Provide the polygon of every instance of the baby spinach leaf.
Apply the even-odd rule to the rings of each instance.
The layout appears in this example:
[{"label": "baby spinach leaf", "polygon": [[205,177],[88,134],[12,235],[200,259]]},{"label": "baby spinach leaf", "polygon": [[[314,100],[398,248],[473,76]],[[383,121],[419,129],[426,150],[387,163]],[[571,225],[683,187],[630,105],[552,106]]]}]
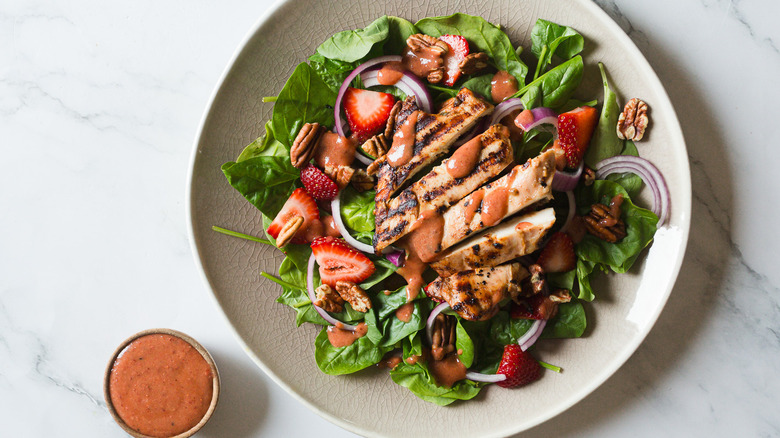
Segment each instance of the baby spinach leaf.
[{"label": "baby spinach leaf", "polygon": [[490,332],[491,338],[503,345],[514,343],[528,331],[533,324],[532,320],[510,318],[508,311],[499,311],[491,320]]},{"label": "baby spinach leaf", "polygon": [[397,267],[390,261],[383,257],[370,256],[370,258],[374,264],[376,271],[367,279],[359,285],[365,290],[368,290],[388,277],[397,270]]},{"label": "baby spinach leaf", "polygon": [[619,154],[623,148],[623,142],[618,138],[616,130],[617,123],[620,110],[617,100],[617,95],[610,89],[603,64],[599,62],[599,67],[603,81],[604,93],[604,101],[598,123],[585,156],[585,164],[593,168],[596,164],[602,160]]},{"label": "baby spinach leaf", "polygon": [[291,165],[289,157],[273,156],[261,156],[247,158],[240,162],[230,162],[223,164],[221,168],[229,183],[233,187],[240,193],[253,205],[268,217],[275,217],[294,189],[296,182],[300,176],[300,171]]},{"label": "baby spinach leaf", "polygon": [[374,208],[375,206],[375,192],[371,191],[359,192],[350,186],[346,186],[341,195],[341,206],[340,210],[344,223],[349,229],[360,232],[373,232],[375,228]]},{"label": "baby spinach leaf", "polygon": [[325,57],[318,53],[309,57],[309,64],[322,80],[333,92],[337,93],[347,76],[361,63],[357,62],[348,62],[331,59]]},{"label": "baby spinach leaf", "polygon": [[516,92],[512,97],[520,97],[527,93],[531,88],[539,86],[541,89],[542,99],[541,106],[557,109],[568,101],[581,82],[583,70],[583,61],[579,55],[550,70]]},{"label": "baby spinach leaf", "polygon": [[546,338],[576,338],[582,336],[587,324],[585,312],[582,305],[579,301],[575,300],[571,302],[559,304],[557,314],[547,322],[541,337]]},{"label": "baby spinach leaf", "polygon": [[520,86],[524,85],[528,70],[527,66],[521,61],[508,37],[500,28],[480,17],[459,13],[448,16],[424,18],[416,23],[417,28],[423,33],[437,37],[447,34],[461,35],[468,40],[472,52],[485,52],[497,69],[507,71],[517,79]]},{"label": "baby spinach leaf", "polygon": [[425,325],[420,299],[412,303],[414,307],[409,321],[405,322],[396,317],[396,311],[406,304],[406,287],[402,287],[391,294],[377,293],[372,299],[372,309],[366,314],[365,321],[368,327],[367,335],[372,342],[379,346],[392,346],[422,329]]},{"label": "baby spinach leaf", "polygon": [[327,328],[323,328],[315,340],[315,360],[320,370],[329,375],[340,375],[353,373],[378,363],[386,353],[392,349],[391,347],[385,348],[375,346],[366,336],[358,338],[352,345],[336,348],[330,343],[327,333]]},{"label": "baby spinach leaf", "polygon": [[[620,173],[616,174],[612,174],[606,177],[606,179],[620,184],[627,192],[631,198],[635,198],[641,189],[643,182],[640,177],[632,173]],[[626,141],[621,155],[639,156],[636,146],[632,141]]]},{"label": "baby spinach leaf", "polygon": [[[470,78],[463,83],[460,87],[466,88],[492,102],[491,88],[493,87],[491,85],[493,74],[488,73],[483,75],[477,76]],[[458,90],[453,90],[456,92],[451,97],[457,94]]]},{"label": "baby spinach leaf", "polygon": [[303,124],[316,122],[327,127],[332,127],[334,123],[334,114],[332,106],[336,98],[336,92],[327,85],[313,68],[305,63],[301,63],[296,68],[282,89],[273,108],[272,124],[275,137],[288,151]]},{"label": "baby spinach leaf", "polygon": [[547,272],[546,277],[548,283],[551,287],[572,290],[576,274],[575,270],[572,270],[564,272],[548,273]]},{"label": "baby spinach leaf", "polygon": [[597,202],[607,205],[614,196],[621,194],[624,198],[621,208],[621,217],[625,223],[627,236],[615,243],[610,243],[588,234],[576,246],[576,252],[579,259],[609,266],[614,272],[621,273],[626,272],[632,265],[640,253],[652,240],[656,230],[657,216],[651,211],[635,206],[623,187],[616,183],[604,180],[597,180],[589,187],[577,189],[577,204],[583,206],[589,206]]},{"label": "baby spinach leaf", "polygon": [[366,56],[377,43],[387,40],[389,29],[388,16],[382,16],[363,29],[342,31],[334,35],[319,46],[317,52],[327,58],[348,62],[353,62],[361,59]]},{"label": "baby spinach leaf", "polygon": [[598,100],[595,99],[590,101],[584,101],[576,99],[570,99],[558,109],[558,113],[564,113],[572,110],[582,106],[589,106],[594,107],[598,104]]},{"label": "baby spinach leaf", "polygon": [[525,94],[521,98],[521,100],[525,109],[533,109],[541,106],[542,102],[542,88],[541,83],[536,83],[535,85],[531,86]]},{"label": "baby spinach leaf", "polygon": [[402,55],[407,47],[407,42],[408,37],[419,32],[415,25],[405,19],[393,16],[387,16],[389,29],[387,39],[384,45],[384,53],[387,55]]},{"label": "baby spinach leaf", "polygon": [[276,140],[273,134],[273,129],[271,120],[266,122],[265,129],[265,134],[246,146],[236,160],[236,162],[240,162],[259,156],[271,156],[288,157],[289,153],[286,149],[280,142]]},{"label": "baby spinach leaf", "polygon": [[425,363],[419,362],[412,365],[403,361],[390,372],[390,376],[395,383],[407,388],[418,397],[426,401],[434,403],[440,406],[445,406],[450,404],[457,400],[468,400],[476,396],[479,392],[482,385],[468,380],[464,380],[457,382],[450,388],[441,387],[436,384],[435,380],[429,371]]},{"label": "baby spinach leaf", "polygon": [[464,366],[468,369],[473,364],[474,356],[474,344],[464,327],[462,326],[459,317],[456,328],[456,341],[455,348],[459,355],[459,359]]},{"label": "baby spinach leaf", "polygon": [[595,298],[595,294],[590,285],[590,278],[594,270],[596,263],[578,258],[576,270],[579,290],[578,294],[578,298],[587,301],[591,301]]},{"label": "baby spinach leaf", "polygon": [[584,38],[576,31],[568,26],[564,26],[542,19],[537,19],[531,34],[531,51],[536,56],[539,61],[537,71],[544,69],[544,67],[552,62],[552,56],[555,55],[566,60],[571,58],[581,52],[584,47]]}]

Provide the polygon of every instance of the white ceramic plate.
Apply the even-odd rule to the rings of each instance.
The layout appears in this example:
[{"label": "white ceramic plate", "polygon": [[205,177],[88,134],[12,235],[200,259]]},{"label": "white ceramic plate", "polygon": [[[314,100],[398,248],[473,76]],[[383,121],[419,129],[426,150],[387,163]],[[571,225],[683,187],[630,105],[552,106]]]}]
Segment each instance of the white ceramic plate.
[{"label": "white ceramic plate", "polygon": [[[282,387],[325,418],[349,430],[369,436],[502,436],[522,431],[561,413],[593,391],[621,366],[645,338],[665,304],[680,268],[689,231],[691,192],[689,169],[684,141],[675,113],[660,81],[634,44],[605,13],[590,1],[453,1],[381,2],[297,0],[280,3],[266,13],[242,44],[220,82],[206,111],[192,157],[188,202],[193,246],[204,277],[242,345],[255,362]],[[281,288],[259,276],[260,271],[275,272],[283,256],[273,248],[221,235],[210,230],[216,225],[258,235],[262,233],[261,214],[228,185],[220,169],[222,163],[233,160],[245,146],[263,133],[263,124],[270,118],[272,105],[261,103],[261,97],[276,95],[297,64],[305,60],[323,40],[339,30],[360,28],[383,14],[396,15],[414,21],[427,16],[448,15],[457,11],[477,15],[504,26],[514,43],[529,48],[529,34],[537,17],[574,27],[586,37],[585,70],[580,98],[602,97],[597,60],[607,65],[613,87],[623,100],[637,96],[650,103],[652,124],[646,141],[639,143],[640,153],[660,167],[671,189],[671,216],[667,226],[659,230],[651,247],[627,275],[612,276],[596,283],[598,299],[585,307],[590,323],[583,339],[547,340],[537,343],[538,357],[565,368],[563,374],[546,373],[541,380],[523,389],[507,390],[496,387],[484,389],[475,400],[442,408],[420,400],[407,390],[392,383],[386,372],[374,368],[354,375],[335,377],[320,373],[314,361],[314,339],[319,329],[311,325],[296,328],[293,310],[275,302]]]}]

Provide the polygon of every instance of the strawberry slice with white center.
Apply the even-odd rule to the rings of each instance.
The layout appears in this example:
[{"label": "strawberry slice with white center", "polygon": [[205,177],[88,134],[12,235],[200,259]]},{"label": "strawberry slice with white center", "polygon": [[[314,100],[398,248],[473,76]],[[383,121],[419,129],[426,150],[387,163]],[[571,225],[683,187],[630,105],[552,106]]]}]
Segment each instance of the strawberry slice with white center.
[{"label": "strawberry slice with white center", "polygon": [[497,383],[497,385],[506,388],[510,388],[525,385],[537,380],[541,377],[541,367],[537,361],[526,351],[524,352],[518,344],[510,344],[505,346],[503,356],[496,374],[506,374],[506,380]]},{"label": "strawberry slice with white center", "polygon": [[319,272],[322,283],[335,288],[337,281],[347,281],[358,284],[370,277],[376,269],[372,261],[365,255],[348,244],[342,239],[328,236],[315,239],[311,245],[312,251],[319,267]]},{"label": "strawberry slice with white center", "polygon": [[588,106],[582,106],[571,111],[558,115],[558,138],[554,143],[553,148],[556,152],[557,159],[556,161],[559,165],[565,162],[565,167],[573,168],[577,168],[586,152],[590,141],[598,121],[598,113],[595,108]]},{"label": "strawberry slice with white center", "polygon": [[448,44],[449,50],[444,59],[444,65],[445,69],[443,83],[448,86],[453,86],[459,78],[461,74],[459,66],[470,52],[468,41],[463,36],[457,35],[443,35],[438,38]]},{"label": "strawberry slice with white center", "polygon": [[303,217],[304,221],[300,228],[292,240],[293,243],[308,243],[305,236],[307,229],[312,222],[318,222],[320,217],[318,207],[315,200],[302,188],[296,188],[285,203],[280,211],[266,230],[267,234],[276,239],[288,221],[297,217]]},{"label": "strawberry slice with white center", "polygon": [[349,87],[345,92],[342,102],[345,114],[353,136],[357,142],[362,143],[382,130],[385,126],[395,103],[395,97],[390,94]]},{"label": "strawberry slice with white center", "polygon": [[552,235],[550,239],[542,250],[537,260],[537,264],[541,266],[545,273],[567,272],[575,268],[577,259],[575,254],[573,241],[569,235],[563,232],[557,232]]}]

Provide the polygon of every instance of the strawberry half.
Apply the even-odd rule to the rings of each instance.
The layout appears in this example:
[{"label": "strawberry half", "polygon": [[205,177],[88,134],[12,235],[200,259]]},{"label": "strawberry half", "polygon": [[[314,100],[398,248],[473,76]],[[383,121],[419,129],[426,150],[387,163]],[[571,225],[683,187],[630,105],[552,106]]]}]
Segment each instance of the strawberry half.
[{"label": "strawberry half", "polygon": [[587,150],[591,138],[596,126],[598,119],[598,113],[595,108],[588,106],[582,106],[571,111],[558,115],[558,127],[557,131],[558,137],[553,146],[557,155],[563,155],[566,163],[566,167],[573,168],[578,167]]},{"label": "strawberry half", "polygon": [[509,388],[525,385],[537,380],[541,377],[541,367],[537,361],[527,352],[522,351],[518,344],[510,344],[505,346],[502,358],[497,373],[506,375],[506,380],[497,383],[500,387]]},{"label": "strawberry half", "polygon": [[319,271],[322,283],[335,288],[337,281],[349,281],[357,284],[365,280],[375,272],[375,266],[367,256],[352,247],[342,239],[328,236],[315,239],[311,245],[314,256],[319,266]]},{"label": "strawberry half", "polygon": [[576,256],[573,242],[570,236],[563,232],[557,232],[552,235],[550,239],[542,250],[537,260],[537,264],[541,266],[545,273],[566,272],[576,268]]},{"label": "strawberry half", "polygon": [[310,164],[301,170],[301,180],[307,193],[317,200],[331,201],[338,195],[338,187],[325,173],[315,166]]},{"label": "strawberry half", "polygon": [[395,103],[395,98],[390,94],[349,87],[345,93],[342,102],[345,114],[353,136],[357,142],[362,143],[377,133],[384,128]]},{"label": "strawberry half", "polygon": [[319,221],[319,210],[315,201],[302,187],[294,190],[266,231],[266,233],[276,239],[286,223],[296,215],[304,218],[304,222],[292,241],[294,243],[307,243],[305,236],[305,231],[312,222]]},{"label": "strawberry half", "polygon": [[444,65],[445,69],[444,76],[444,84],[452,87],[459,78],[461,74],[459,66],[469,53],[469,45],[467,41],[463,36],[457,35],[443,35],[438,38],[448,44],[449,50],[444,59]]}]

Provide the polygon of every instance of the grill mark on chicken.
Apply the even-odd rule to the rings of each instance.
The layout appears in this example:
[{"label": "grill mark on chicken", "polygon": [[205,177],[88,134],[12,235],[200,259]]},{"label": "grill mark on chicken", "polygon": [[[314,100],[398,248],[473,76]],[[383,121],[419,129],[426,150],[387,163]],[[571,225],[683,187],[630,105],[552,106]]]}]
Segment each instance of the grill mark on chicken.
[{"label": "grill mark on chicken", "polygon": [[[423,210],[434,210],[441,213],[453,203],[465,197],[481,184],[496,176],[513,161],[513,150],[507,134],[503,128],[495,124],[479,137],[482,147],[479,160],[469,174],[462,178],[453,178],[447,170],[447,159],[445,161],[385,205],[375,210],[384,212],[382,220],[377,220],[375,235],[375,246],[379,251],[412,231]],[[406,227],[398,227],[402,223],[406,223]]]},{"label": "grill mark on chicken", "polygon": [[507,298],[513,298],[519,294],[521,281],[529,276],[528,271],[519,263],[510,263],[493,267],[459,272],[449,277],[439,277],[431,283],[426,292],[430,297],[447,302],[453,310],[463,318],[472,321],[483,321],[491,318],[498,312],[500,302]]}]

